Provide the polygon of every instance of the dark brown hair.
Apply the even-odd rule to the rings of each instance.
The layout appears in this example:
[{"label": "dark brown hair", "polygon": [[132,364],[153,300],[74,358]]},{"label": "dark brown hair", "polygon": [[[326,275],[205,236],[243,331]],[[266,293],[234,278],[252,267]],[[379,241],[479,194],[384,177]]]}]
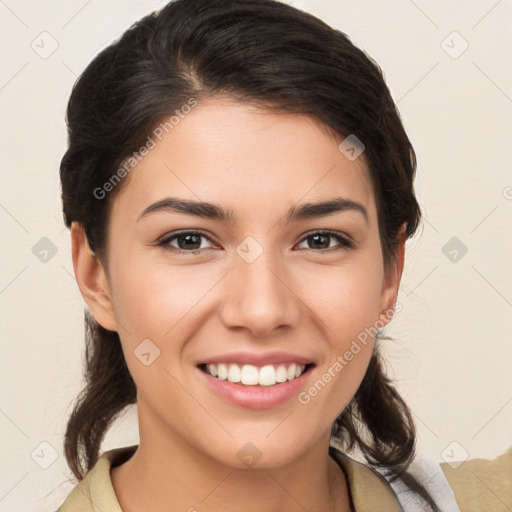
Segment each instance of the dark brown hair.
[{"label": "dark brown hair", "polygon": [[[406,238],[415,234],[421,215],[413,187],[416,164],[415,154],[379,67],[367,54],[355,46],[346,35],[311,15],[277,0],[174,0],[157,13],[146,16],[124,33],[120,39],[99,53],[76,82],[67,109],[69,145],[60,166],[64,217],[67,227],[75,220],[84,227],[89,243],[101,261],[107,263],[109,206],[123,183],[119,183],[103,200],[97,193],[129,157],[146,143],[150,134],[159,123],[193,98],[199,100],[217,95],[223,95],[275,111],[308,114],[342,137],[354,134],[365,146],[364,154],[370,173],[378,212],[379,230],[385,269],[395,262],[399,228],[406,223]],[[67,426],[64,448],[69,467],[80,480],[99,458],[101,443],[110,425],[128,405],[136,402],[136,387],[126,365],[118,334],[104,329],[86,312],[85,386],[77,400]],[[384,372],[377,343],[365,376],[352,400],[332,425],[332,436],[348,449],[359,447],[369,463],[403,476],[414,454],[416,434],[411,413]]]}]

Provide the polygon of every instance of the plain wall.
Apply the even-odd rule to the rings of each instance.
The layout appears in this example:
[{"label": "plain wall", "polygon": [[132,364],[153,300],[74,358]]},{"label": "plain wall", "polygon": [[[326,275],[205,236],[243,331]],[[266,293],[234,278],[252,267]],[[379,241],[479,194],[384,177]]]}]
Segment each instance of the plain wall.
[{"label": "plain wall", "polygon": [[[384,353],[400,392],[411,407],[418,427],[418,449],[436,461],[474,457],[494,458],[512,444],[512,342],[509,335],[512,330],[512,173],[511,158],[512,86],[511,49],[512,1],[506,1],[318,0],[290,2],[345,32],[381,66],[418,157],[416,191],[425,218],[417,235],[407,243],[406,264],[398,300],[403,307],[385,332],[396,340],[383,342]],[[0,37],[2,44],[0,75],[0,218],[2,238],[0,292],[2,347],[2,370],[0,374],[0,424],[3,442],[0,483],[0,510],[55,511],[73,487],[61,448],[66,421],[82,382],[83,332],[83,301],[73,276],[69,234],[62,221],[58,167],[66,147],[65,108],[73,83],[95,54],[142,16],[165,4],[157,1],[113,0],[98,2],[80,0],[44,2],[14,0],[0,3]],[[118,421],[103,445],[104,450],[138,442],[135,408]],[[42,250],[49,250],[46,262],[40,260]]]}]

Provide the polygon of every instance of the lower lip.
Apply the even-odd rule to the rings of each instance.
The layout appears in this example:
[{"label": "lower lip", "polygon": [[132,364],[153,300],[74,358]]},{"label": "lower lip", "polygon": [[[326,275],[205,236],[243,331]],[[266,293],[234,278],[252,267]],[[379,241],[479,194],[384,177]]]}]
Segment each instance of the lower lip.
[{"label": "lower lip", "polygon": [[270,386],[252,385],[248,386],[238,383],[234,383],[216,378],[196,367],[197,370],[206,383],[219,395],[234,404],[243,407],[253,409],[264,409],[278,406],[298,395],[304,387],[313,367],[309,367],[301,376],[292,380]]}]

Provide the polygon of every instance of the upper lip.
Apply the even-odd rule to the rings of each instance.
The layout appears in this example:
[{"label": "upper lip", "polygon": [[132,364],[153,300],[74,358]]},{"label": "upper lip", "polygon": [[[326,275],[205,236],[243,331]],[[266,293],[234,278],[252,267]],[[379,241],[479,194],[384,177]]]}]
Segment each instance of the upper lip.
[{"label": "upper lip", "polygon": [[309,358],[286,352],[281,352],[261,353],[261,354],[245,352],[237,352],[205,358],[197,362],[197,365],[206,364],[235,363],[233,364],[248,364],[256,366],[262,366],[276,364],[295,363],[307,365],[314,362]]}]

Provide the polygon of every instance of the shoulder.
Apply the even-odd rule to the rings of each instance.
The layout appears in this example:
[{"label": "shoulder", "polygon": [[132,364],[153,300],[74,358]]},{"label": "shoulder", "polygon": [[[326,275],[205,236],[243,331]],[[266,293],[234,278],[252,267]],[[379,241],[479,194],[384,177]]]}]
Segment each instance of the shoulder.
[{"label": "shoulder", "polygon": [[133,445],[106,451],[98,460],[94,466],[87,474],[73,489],[64,502],[56,512],[94,512],[98,510],[113,512],[122,512],[114,491],[110,474],[111,467],[123,462],[132,456],[138,445]]},{"label": "shoulder", "polygon": [[440,463],[441,468],[452,489],[461,512],[478,512],[482,510],[491,510],[495,512],[510,512],[512,508],[512,445],[507,451],[494,459],[475,458],[460,462]]},{"label": "shoulder", "polygon": [[[366,464],[358,462],[338,452],[336,457],[347,474],[350,491],[356,505],[355,510],[400,510],[404,512],[416,512],[422,510],[432,510],[418,493],[417,484],[419,484],[438,512],[480,512],[484,511],[501,512],[512,512],[512,446],[506,452],[492,460],[479,458],[440,464],[430,459],[423,454],[416,454],[405,474],[393,478],[379,468],[375,469]],[[387,482],[383,482],[375,475],[380,471]],[[374,506],[379,503],[387,506]]]}]

